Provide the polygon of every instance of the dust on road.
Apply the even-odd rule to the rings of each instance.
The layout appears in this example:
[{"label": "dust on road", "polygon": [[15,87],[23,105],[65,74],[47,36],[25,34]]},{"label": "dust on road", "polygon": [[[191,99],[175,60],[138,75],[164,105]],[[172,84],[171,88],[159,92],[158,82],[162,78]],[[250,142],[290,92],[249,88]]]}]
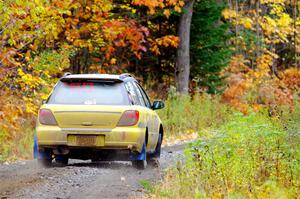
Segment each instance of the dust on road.
[{"label": "dust on road", "polygon": [[147,180],[152,182],[156,182],[162,178],[163,170],[175,164],[175,162],[183,159],[183,154],[184,144],[181,144],[163,148],[162,154],[160,160],[160,167],[150,163],[145,170],[139,170],[132,167],[130,162],[106,162],[92,163],[88,161],[71,160],[69,165],[65,167],[39,168],[36,161],[20,161],[16,163],[8,165],[0,165],[0,193],[1,199],[8,198],[35,198],[40,199],[45,198],[49,199],[54,198],[56,199],[61,198],[122,198],[140,198],[144,191],[140,184],[141,180]]}]

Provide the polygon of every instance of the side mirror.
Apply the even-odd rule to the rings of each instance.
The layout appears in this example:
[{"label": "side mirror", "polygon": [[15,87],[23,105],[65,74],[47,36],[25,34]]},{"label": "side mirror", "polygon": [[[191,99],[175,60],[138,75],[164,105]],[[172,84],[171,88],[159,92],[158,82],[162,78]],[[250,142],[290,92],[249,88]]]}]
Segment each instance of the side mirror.
[{"label": "side mirror", "polygon": [[161,109],[165,107],[164,102],[162,101],[154,101],[152,107],[153,110]]}]

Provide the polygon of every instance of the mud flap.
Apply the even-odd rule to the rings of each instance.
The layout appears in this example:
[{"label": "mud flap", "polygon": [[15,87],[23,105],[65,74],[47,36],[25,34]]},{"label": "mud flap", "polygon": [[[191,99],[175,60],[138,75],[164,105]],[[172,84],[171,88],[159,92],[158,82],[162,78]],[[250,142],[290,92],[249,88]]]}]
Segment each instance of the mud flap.
[{"label": "mud flap", "polygon": [[33,155],[34,159],[37,159],[38,157],[38,150],[37,139],[36,132],[34,132],[34,138],[33,151]]},{"label": "mud flap", "polygon": [[142,147],[142,151],[140,153],[136,153],[132,152],[130,154],[130,159],[131,161],[142,160],[146,160],[146,152],[147,154],[146,149],[146,147],[145,142]]},{"label": "mud flap", "polygon": [[49,154],[45,152],[39,152],[38,147],[36,132],[34,132],[34,136],[33,151],[33,155],[34,159],[49,159]]}]

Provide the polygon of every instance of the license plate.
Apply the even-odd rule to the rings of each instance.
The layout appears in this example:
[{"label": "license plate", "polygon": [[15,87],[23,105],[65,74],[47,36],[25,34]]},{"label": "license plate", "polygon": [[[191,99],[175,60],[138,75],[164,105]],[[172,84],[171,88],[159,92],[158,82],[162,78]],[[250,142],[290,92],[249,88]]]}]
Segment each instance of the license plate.
[{"label": "license plate", "polygon": [[83,146],[104,146],[104,136],[98,135],[68,135],[68,145]]},{"label": "license plate", "polygon": [[77,140],[77,145],[82,146],[95,146],[96,144],[96,140],[97,136],[77,136],[76,139],[77,137],[76,142]]}]

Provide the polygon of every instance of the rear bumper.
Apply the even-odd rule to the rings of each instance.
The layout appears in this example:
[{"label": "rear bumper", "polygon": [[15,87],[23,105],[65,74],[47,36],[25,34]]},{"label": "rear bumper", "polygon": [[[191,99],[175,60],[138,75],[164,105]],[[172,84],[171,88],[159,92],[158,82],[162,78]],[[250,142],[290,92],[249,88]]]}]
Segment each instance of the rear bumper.
[{"label": "rear bumper", "polygon": [[66,146],[70,148],[85,148],[87,147],[78,146],[73,143],[68,142],[68,135],[99,135],[104,137],[104,143],[100,146],[89,146],[89,148],[106,149],[131,149],[129,150],[140,152],[145,138],[145,134],[146,128],[130,127],[118,127],[111,129],[63,129],[57,126],[47,126],[41,125],[36,128],[37,137],[37,141],[39,148],[47,147],[48,148],[55,148],[61,146]]}]

